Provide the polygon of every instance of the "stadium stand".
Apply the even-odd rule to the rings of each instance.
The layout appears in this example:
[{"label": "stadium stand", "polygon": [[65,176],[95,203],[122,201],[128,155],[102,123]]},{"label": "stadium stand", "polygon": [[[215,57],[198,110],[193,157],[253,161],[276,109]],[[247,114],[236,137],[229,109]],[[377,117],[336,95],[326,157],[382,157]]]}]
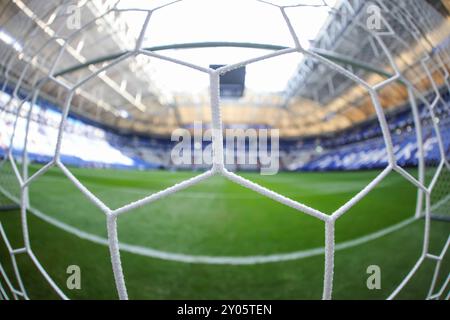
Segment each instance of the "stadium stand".
[{"label": "stadium stand", "polygon": [[[146,137],[120,133],[71,114],[65,129],[64,142],[62,146],[62,161],[69,165],[84,167],[131,168],[147,169],[158,168],[185,169],[199,169],[207,167],[199,164],[175,165],[171,162],[170,153],[175,143],[168,138],[156,137]],[[298,170],[303,171],[354,170],[381,168],[387,166],[387,157],[381,132],[377,119],[371,119],[359,125],[330,136],[298,138],[280,141],[280,156],[281,168],[290,171]],[[49,161],[54,150],[61,111],[58,107],[41,98],[32,111],[30,128],[29,155],[30,160],[39,163],[45,163]],[[417,166],[417,146],[412,115],[409,106],[405,106],[386,116],[392,133],[394,147],[400,166]],[[426,161],[430,163],[438,162],[439,150],[430,117],[424,105],[419,105],[421,119],[424,124],[423,131]],[[6,115],[0,119],[0,126],[7,128],[0,138],[0,155],[3,156],[11,138],[8,134],[14,125],[14,115],[3,108],[11,98],[11,89],[7,88],[0,96],[1,109]],[[435,114],[441,119],[440,125],[443,135],[450,136],[450,110],[449,106],[450,96],[448,92],[443,94],[446,104],[440,103],[436,106]],[[17,125],[18,129],[13,145],[13,154],[20,155],[22,151],[26,121],[25,117],[20,117]],[[257,170],[259,165],[231,165],[230,170]],[[450,154],[450,139],[444,139],[446,153]],[[247,143],[246,148],[237,152],[249,152]],[[203,149],[208,145],[203,143]]]}]

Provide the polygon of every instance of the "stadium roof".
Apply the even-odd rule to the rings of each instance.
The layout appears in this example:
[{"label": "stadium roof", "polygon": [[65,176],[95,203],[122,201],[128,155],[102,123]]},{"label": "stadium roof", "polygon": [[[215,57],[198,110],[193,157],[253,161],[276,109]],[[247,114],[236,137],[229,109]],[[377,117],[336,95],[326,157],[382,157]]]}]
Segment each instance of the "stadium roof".
[{"label": "stadium roof", "polygon": [[[164,1],[120,0],[117,8],[124,11],[105,14],[118,1],[77,1],[83,31],[74,33],[66,24],[66,12],[61,12],[60,0],[36,1],[13,0],[0,5],[0,22],[4,27],[0,32],[0,49],[4,57],[16,56],[13,60],[3,59],[1,66],[10,68],[9,76],[12,84],[20,76],[29,61],[34,69],[26,71],[29,84],[47,74],[62,47],[66,48],[55,68],[60,82],[48,81],[42,88],[42,94],[62,105],[65,94],[63,83],[71,86],[109,63],[105,57],[116,56],[133,49],[147,14],[141,9],[151,9],[170,2]],[[223,100],[223,118],[225,125],[242,124],[280,128],[282,136],[314,135],[346,128],[374,116],[374,111],[365,91],[337,72],[299,53],[292,53],[247,66],[246,89],[243,99]],[[87,82],[76,91],[72,111],[105,124],[129,131],[154,134],[168,134],[176,127],[189,125],[194,121],[209,121],[208,79],[206,75],[166,61],[141,55],[121,62]],[[212,42],[234,42],[285,47],[294,47],[293,41],[280,10],[272,5],[256,1],[183,0],[153,12],[143,43],[145,47]],[[287,0],[271,2],[282,5],[298,5],[285,9],[302,45],[331,59],[371,84],[380,82],[393,72],[386,57],[372,35],[360,26],[367,18],[367,3],[361,0],[339,1],[321,1]],[[157,53],[203,66],[231,63],[265,54],[267,50],[237,46],[162,50]],[[395,14],[405,5],[405,1],[393,2],[382,28],[387,32],[384,38],[395,58],[403,68],[411,68],[419,56],[427,50],[405,31]],[[423,25],[424,35],[437,44],[447,38],[450,29],[448,16],[444,18],[436,10],[435,26]],[[380,94],[384,108],[393,108],[402,104],[407,95],[398,82],[386,88]],[[419,24],[423,3],[409,4]],[[399,46],[393,37],[400,37],[409,45],[408,49]]]}]

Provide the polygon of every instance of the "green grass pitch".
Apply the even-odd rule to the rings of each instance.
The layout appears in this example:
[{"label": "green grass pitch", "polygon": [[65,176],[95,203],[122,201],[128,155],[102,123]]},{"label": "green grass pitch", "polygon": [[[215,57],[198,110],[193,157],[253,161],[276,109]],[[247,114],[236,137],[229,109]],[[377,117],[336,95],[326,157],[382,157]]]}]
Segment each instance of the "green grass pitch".
[{"label": "green grass pitch", "polygon": [[[120,216],[118,222],[119,240],[124,243],[146,247],[165,252],[191,255],[244,257],[288,253],[324,246],[324,224],[319,220],[273,201],[219,177],[214,177],[195,186]],[[130,299],[320,299],[322,294],[324,259],[322,255],[288,261],[249,265],[221,265],[186,263],[153,258],[122,251],[121,255],[125,277]],[[336,251],[333,299],[385,299],[395,288],[421,255],[424,221],[418,220],[396,231],[371,241],[349,248]],[[107,246],[81,239],[46,222],[30,213],[28,217],[32,247],[45,268],[69,298],[80,299],[92,298],[103,299],[117,298]],[[391,173],[378,186],[336,222],[336,243],[350,241],[386,228],[413,216],[415,208],[416,188],[396,173]],[[272,176],[261,176],[255,173],[239,173],[245,177],[286,196],[330,214],[351,198],[377,175],[378,171],[319,173],[282,173]],[[104,215],[78,191],[59,169],[53,168],[30,186],[30,205],[51,217],[88,233],[106,238],[106,220]],[[103,170],[70,168],[76,177],[90,190],[111,208],[116,208],[198,174],[193,172]],[[55,294],[26,256],[18,255],[18,262],[30,297],[37,299],[56,298]],[[422,299],[426,297],[434,268],[433,261],[426,261],[398,298]],[[19,211],[0,212],[0,220],[14,248],[22,246]],[[432,221],[430,251],[438,255],[446,240],[450,231],[450,222]],[[82,290],[67,290],[66,285],[66,267],[73,264],[81,266]],[[378,265],[381,269],[381,290],[369,290],[366,285],[367,276],[366,270],[369,265]],[[2,264],[9,274],[13,275],[11,264],[4,244],[0,242],[0,256]],[[450,269],[450,259],[446,257],[438,283],[442,284]],[[31,173],[37,170],[38,166],[31,166]]]}]

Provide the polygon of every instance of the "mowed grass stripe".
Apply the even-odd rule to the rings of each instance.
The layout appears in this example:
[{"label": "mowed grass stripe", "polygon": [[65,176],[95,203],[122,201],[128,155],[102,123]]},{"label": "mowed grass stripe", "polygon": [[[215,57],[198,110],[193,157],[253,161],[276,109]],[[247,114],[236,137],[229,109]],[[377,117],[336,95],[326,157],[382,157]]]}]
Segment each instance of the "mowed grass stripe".
[{"label": "mowed grass stripe", "polygon": [[[157,250],[194,255],[223,256],[239,256],[276,254],[309,249],[323,246],[323,223],[318,220],[230,182],[221,177],[214,177],[207,181],[129,213],[119,218],[119,235],[121,241],[135,245],[153,248]],[[337,240],[341,242],[357,238],[382,229],[412,216],[414,209],[415,188],[398,175],[392,173],[372,192],[338,221],[337,228],[344,231],[337,233]],[[268,178],[249,173],[243,175],[292,198],[331,213],[357,193],[377,172],[319,173],[284,173]],[[30,189],[31,202],[34,207],[63,222],[82,230],[102,237],[106,236],[104,215],[80,193],[58,169],[52,169],[33,184]],[[192,172],[178,172],[156,171],[145,172],[83,169],[71,168],[75,175],[95,194],[111,207],[115,208],[150,194],[161,186],[165,187],[197,174]],[[317,193],[321,184],[324,190],[335,190],[321,195]],[[291,185],[300,185],[298,194]],[[308,191],[311,186],[313,191]]]}]

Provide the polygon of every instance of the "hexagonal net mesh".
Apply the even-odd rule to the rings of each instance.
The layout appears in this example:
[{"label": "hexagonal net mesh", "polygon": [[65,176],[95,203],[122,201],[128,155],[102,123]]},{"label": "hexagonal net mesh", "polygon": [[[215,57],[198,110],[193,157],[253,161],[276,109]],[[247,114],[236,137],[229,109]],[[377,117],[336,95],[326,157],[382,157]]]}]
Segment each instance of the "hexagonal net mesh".
[{"label": "hexagonal net mesh", "polygon": [[[90,5],[88,1],[51,1],[39,2],[40,14],[35,14],[37,1],[14,0],[1,9],[7,18],[0,19],[0,35],[7,46],[1,46],[0,76],[3,94],[0,101],[1,125],[0,154],[2,158],[0,177],[0,189],[5,197],[19,203],[24,247],[14,249],[0,224],[0,231],[13,262],[15,281],[0,267],[4,282],[15,298],[29,298],[21,277],[20,267],[15,260],[17,255],[28,255],[43,277],[61,298],[67,299],[66,295],[46,271],[34,253],[29,235],[27,215],[32,206],[28,198],[28,188],[52,167],[58,167],[69,181],[106,215],[108,240],[113,273],[119,298],[128,299],[127,287],[122,268],[117,229],[117,221],[121,215],[190,187],[215,175],[220,175],[233,182],[300,212],[323,221],[325,237],[324,254],[323,299],[332,299],[335,244],[335,222],[380,183],[388,174],[395,171],[417,188],[417,208],[413,219],[425,219],[422,253],[414,266],[387,298],[394,299],[411,279],[425,260],[430,259],[436,262],[435,274],[427,298],[436,299],[442,296],[449,280],[440,288],[435,287],[441,263],[450,243],[450,237],[438,256],[429,252],[430,220],[434,217],[447,220],[450,209],[449,195],[450,171],[449,157],[450,135],[449,99],[450,89],[448,68],[450,61],[450,44],[439,34],[449,26],[441,14],[425,1],[367,1],[343,0],[332,6],[326,1],[257,1],[279,13],[292,40],[292,46],[277,49],[271,53],[214,69],[201,66],[159,53],[142,45],[155,13],[179,2],[167,2],[149,9],[119,7],[120,1],[98,1],[97,15],[82,15],[81,25],[75,28],[68,27],[72,20],[70,13]],[[219,77],[237,68],[296,52],[328,68],[343,78],[363,88],[378,120],[385,148],[387,164],[380,174],[350,200],[330,215],[275,192],[226,169],[224,162],[223,131]],[[209,106],[211,115],[213,164],[206,172],[116,209],[111,209],[89,190],[61,160],[61,144],[67,129],[68,114],[82,95],[89,97],[82,86],[92,79],[99,79],[115,87],[105,73],[122,62],[139,56],[151,57],[188,68],[209,77]],[[382,68],[380,72],[369,67],[368,55],[360,54],[359,67],[345,59],[345,51],[330,55],[321,48],[305,46],[299,38],[299,31],[294,28],[289,13],[291,9],[301,7],[327,7],[332,19],[344,21],[351,12],[354,30],[367,36]],[[88,37],[89,29],[103,25],[99,21],[128,12],[138,12],[144,15],[143,23],[133,42],[127,44],[122,52],[100,61],[83,57],[75,44]],[[417,177],[413,176],[398,163],[396,146],[397,142],[386,118],[386,111],[380,98],[380,91],[392,85],[400,86],[406,94],[413,117],[412,126],[417,137],[416,154]],[[28,173],[30,141],[33,137],[33,122],[44,121],[51,127],[55,140],[45,157],[46,164],[33,174]],[[54,92],[61,109],[61,119],[41,119],[32,111],[39,99],[48,98],[49,92]],[[368,24],[369,6],[375,6],[381,12],[379,28]],[[13,21],[16,27],[13,38],[2,31]],[[47,42],[35,42],[34,38],[38,32],[46,32]],[[110,106],[102,100],[97,100],[99,112],[106,112]],[[361,74],[361,68],[376,75],[370,78]],[[8,298],[5,288],[0,286],[2,298]],[[430,150],[430,141],[434,141],[435,149]],[[354,15],[356,6],[362,15]]]}]

